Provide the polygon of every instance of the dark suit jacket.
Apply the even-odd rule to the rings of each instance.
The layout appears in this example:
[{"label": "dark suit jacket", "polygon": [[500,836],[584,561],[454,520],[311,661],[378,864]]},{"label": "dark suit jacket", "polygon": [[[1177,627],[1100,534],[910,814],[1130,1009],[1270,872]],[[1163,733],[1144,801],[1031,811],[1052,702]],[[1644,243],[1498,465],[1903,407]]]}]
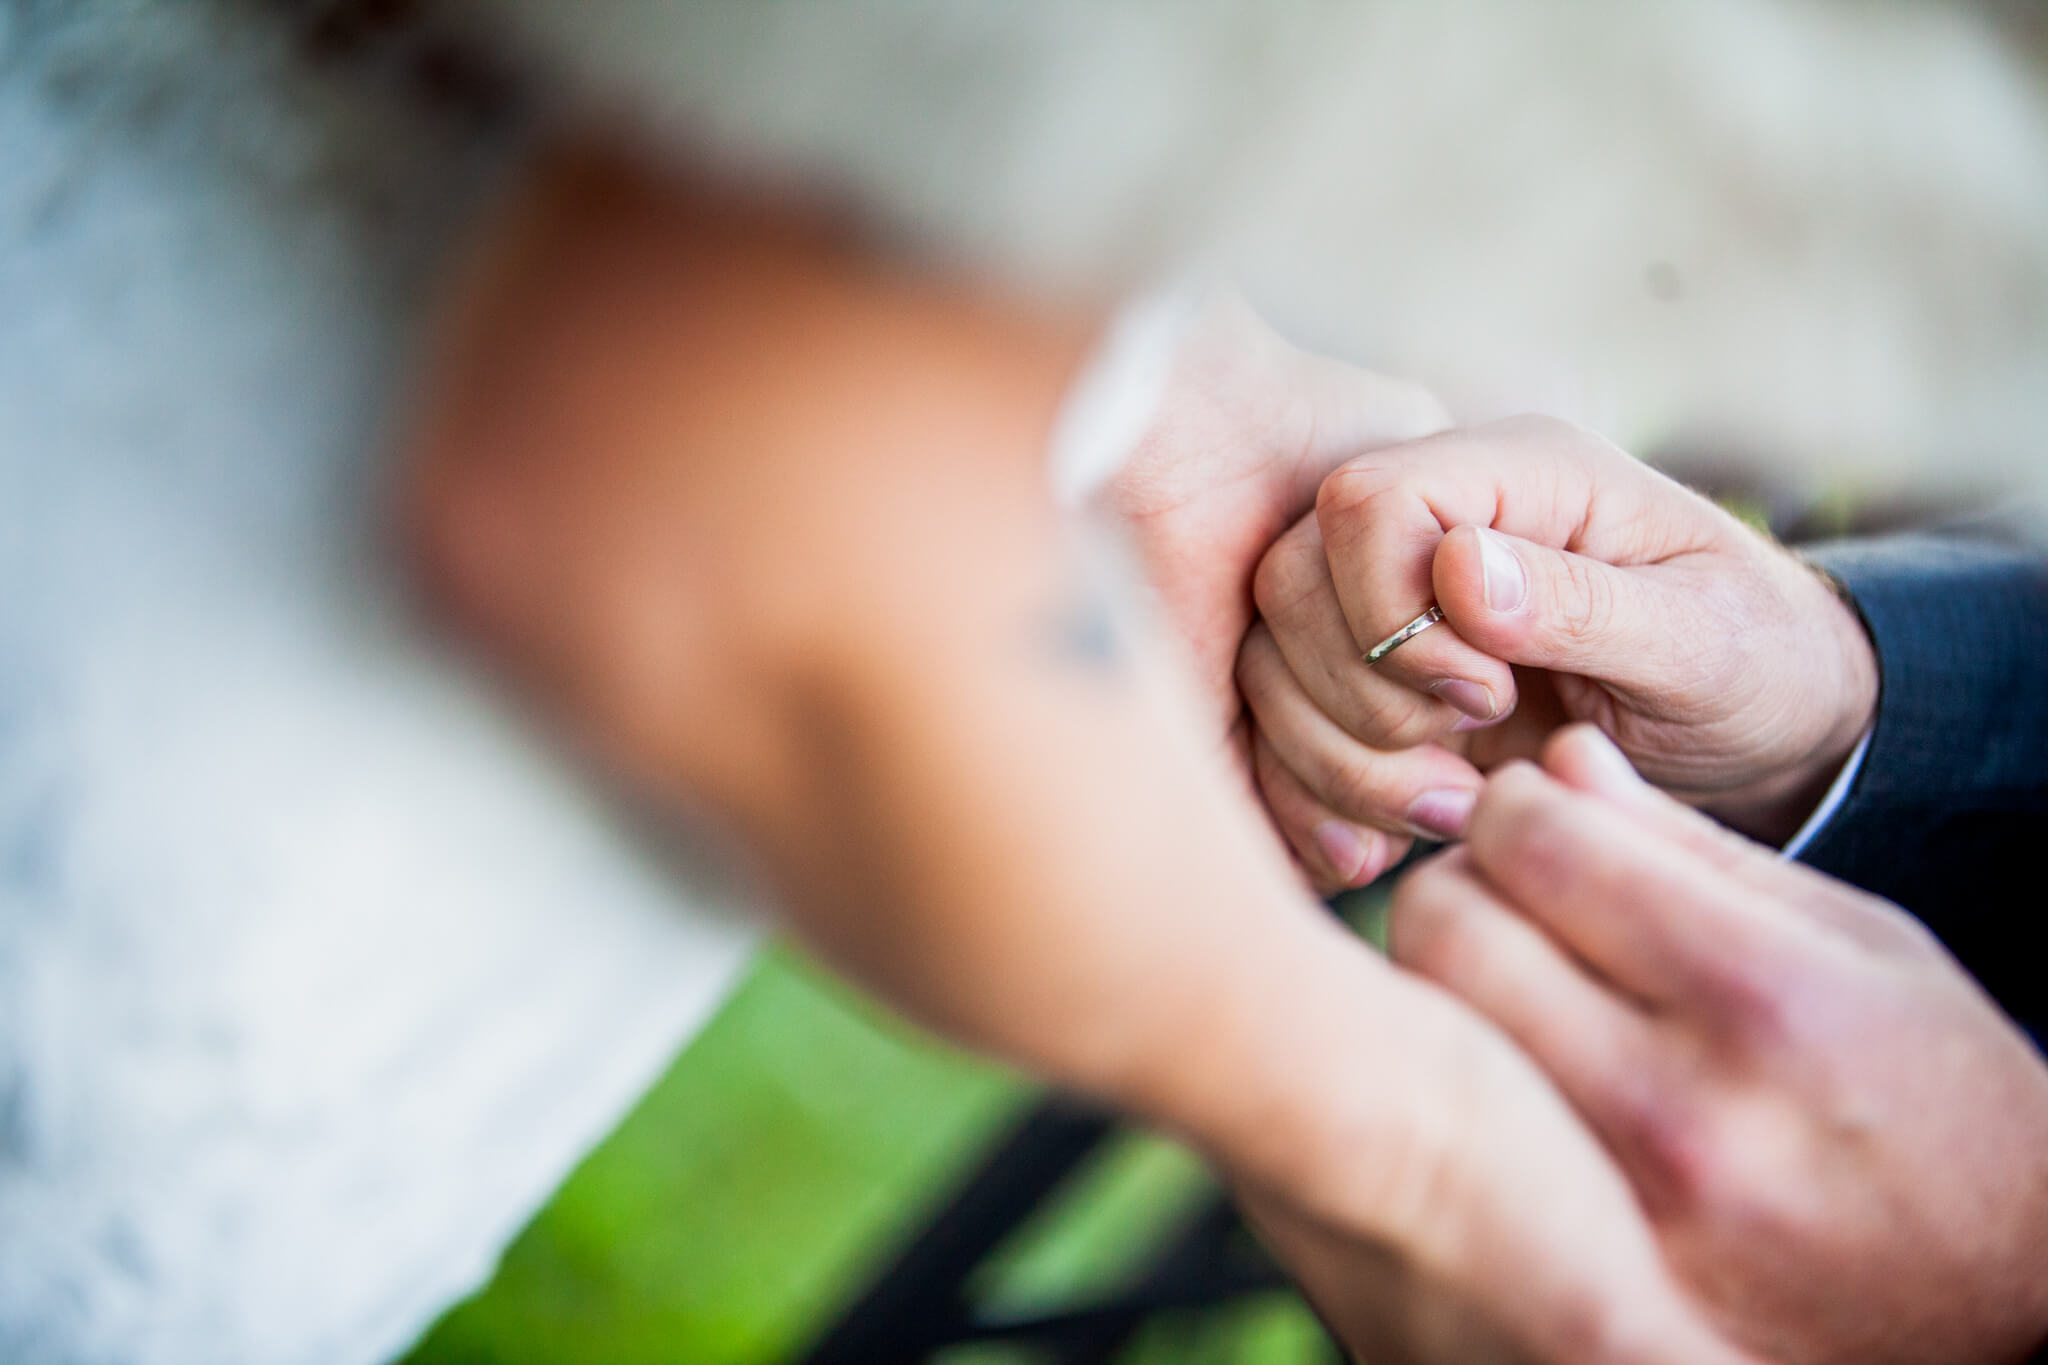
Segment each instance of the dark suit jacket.
[{"label": "dark suit jacket", "polygon": [[1876,645],[1882,693],[1871,746],[1845,803],[1800,856],[1810,865],[1895,901],[1918,914],[2013,1015],[2036,1030],[2048,1022],[2048,982],[2043,915],[2047,892],[2048,820],[2048,562],[2041,555],[1985,544],[1904,537],[1809,547],[1807,554],[1845,583]]}]

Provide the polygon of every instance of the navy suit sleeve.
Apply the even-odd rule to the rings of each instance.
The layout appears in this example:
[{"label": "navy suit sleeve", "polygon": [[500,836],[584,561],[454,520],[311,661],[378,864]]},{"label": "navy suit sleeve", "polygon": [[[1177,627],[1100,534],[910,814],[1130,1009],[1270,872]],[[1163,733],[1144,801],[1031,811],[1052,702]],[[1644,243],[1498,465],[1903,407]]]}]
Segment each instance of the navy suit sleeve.
[{"label": "navy suit sleeve", "polygon": [[2044,892],[2040,851],[2048,848],[2048,563],[2040,555],[1992,545],[1902,537],[1808,547],[1807,556],[1843,581],[1875,645],[1881,677],[1880,699],[1870,750],[1845,803],[1801,855],[1801,861],[1900,903],[1921,917],[2012,1013],[2033,1025],[2048,1020],[2048,978],[2036,953],[2020,950],[2036,939]]}]

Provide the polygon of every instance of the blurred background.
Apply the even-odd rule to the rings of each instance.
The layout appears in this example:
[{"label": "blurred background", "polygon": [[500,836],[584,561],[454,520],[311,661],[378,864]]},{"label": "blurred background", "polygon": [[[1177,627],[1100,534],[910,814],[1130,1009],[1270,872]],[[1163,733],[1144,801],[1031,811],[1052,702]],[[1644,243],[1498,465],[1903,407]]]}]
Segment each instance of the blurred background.
[{"label": "blurred background", "polygon": [[477,216],[552,128],[597,117],[657,154],[826,191],[903,257],[1105,307],[1153,288],[1228,276],[1296,340],[1435,385],[1463,420],[1537,409],[1588,422],[1784,531],[1997,515],[2040,482],[2048,431],[2048,28],[2036,4],[1628,3],[1093,4],[1064,0],[1008,11],[929,0],[584,0],[0,0],[0,1358],[11,1361],[798,1360],[859,1312],[944,1316],[962,1294],[993,1325],[1076,1311],[1057,1351],[991,1341],[944,1360],[1330,1360],[1315,1322],[1229,1229],[1196,1162],[917,1035],[765,939],[768,911],[715,848],[623,818],[421,623],[389,548],[387,447],[424,320]]},{"label": "blurred background", "polygon": [[[406,1358],[418,1362],[499,1360],[748,1361],[803,1359],[871,1289],[894,1253],[917,1241],[959,1186],[968,1183],[1041,1097],[1026,1083],[906,1033],[810,966],[779,950],[764,956],[715,1019],[507,1250],[490,1283],[439,1321]],[[1001,1236],[985,1261],[950,1255],[982,1324],[1031,1330],[1029,1341],[989,1340],[934,1351],[928,1358],[951,1363],[1064,1360],[1316,1362],[1340,1358],[1300,1298],[1282,1286],[1230,1286],[1192,1306],[1134,1290],[1205,1218],[1218,1194],[1197,1160],[1167,1140],[1117,1129],[1093,1146]],[[923,1359],[915,1331],[885,1332],[843,1359]],[[949,1302],[939,1274],[896,1281],[934,1313]],[[1021,1154],[1014,1146],[990,1174],[1015,1180]],[[1033,1145],[1060,1144],[1041,1124]],[[1075,1312],[1107,1309],[1096,1321]]]}]

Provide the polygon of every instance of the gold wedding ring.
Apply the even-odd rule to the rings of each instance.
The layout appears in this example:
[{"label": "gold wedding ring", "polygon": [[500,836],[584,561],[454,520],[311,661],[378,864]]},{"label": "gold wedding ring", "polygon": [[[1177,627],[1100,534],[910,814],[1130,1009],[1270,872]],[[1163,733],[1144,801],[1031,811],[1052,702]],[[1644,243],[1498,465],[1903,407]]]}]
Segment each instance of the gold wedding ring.
[{"label": "gold wedding ring", "polygon": [[1364,660],[1368,666],[1374,665],[1400,646],[1444,619],[1441,609],[1433,603],[1426,611],[1381,641],[1365,653]]}]

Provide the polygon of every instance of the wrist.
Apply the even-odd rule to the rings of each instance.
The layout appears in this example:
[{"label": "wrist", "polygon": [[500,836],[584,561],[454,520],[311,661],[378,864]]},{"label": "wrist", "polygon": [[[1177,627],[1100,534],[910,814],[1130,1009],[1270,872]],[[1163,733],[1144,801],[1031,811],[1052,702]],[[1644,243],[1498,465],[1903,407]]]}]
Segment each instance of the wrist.
[{"label": "wrist", "polygon": [[1326,943],[1307,944],[1253,1018],[1198,1047],[1183,1041],[1147,1089],[1141,1108],[1190,1139],[1234,1182],[1258,1189],[1327,1225],[1397,1245],[1421,1239],[1432,1210],[1424,1206],[1441,1186],[1436,1176],[1455,1144],[1461,1083],[1484,1060],[1473,1055],[1471,1031],[1453,1001],[1399,970],[1333,922]]}]

